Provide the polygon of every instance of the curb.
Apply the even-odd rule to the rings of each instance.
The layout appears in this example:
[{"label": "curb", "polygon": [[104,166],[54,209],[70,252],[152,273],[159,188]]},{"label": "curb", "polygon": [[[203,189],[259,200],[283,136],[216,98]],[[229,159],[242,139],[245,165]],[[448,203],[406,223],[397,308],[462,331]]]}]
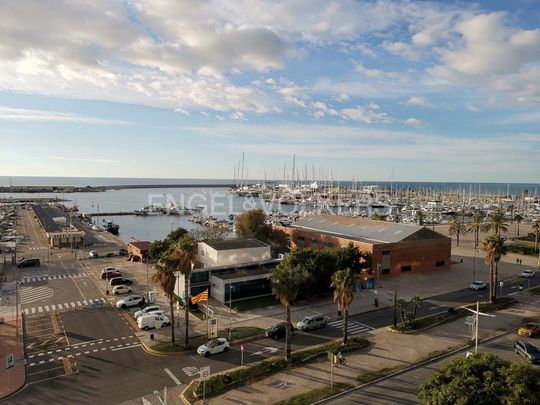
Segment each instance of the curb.
[{"label": "curb", "polygon": [[[311,405],[320,404],[325,404],[326,402],[338,399],[352,392],[357,391],[385,380],[414,370],[454,355],[471,347],[470,345],[466,345],[451,351],[413,365],[404,369],[396,371],[387,375],[342,392],[330,397],[315,402]],[[482,340],[477,343],[480,345],[495,340],[503,336],[516,332],[520,328],[515,328],[508,331],[503,332]]]}]

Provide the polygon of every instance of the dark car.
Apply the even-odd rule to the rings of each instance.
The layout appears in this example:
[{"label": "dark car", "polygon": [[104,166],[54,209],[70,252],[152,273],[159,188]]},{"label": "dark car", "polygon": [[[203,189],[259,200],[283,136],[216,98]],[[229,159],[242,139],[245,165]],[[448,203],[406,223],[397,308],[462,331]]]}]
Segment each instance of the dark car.
[{"label": "dark car", "polygon": [[518,340],[514,344],[514,351],[518,354],[525,358],[532,363],[540,363],[540,350],[534,345],[525,341]]},{"label": "dark car", "polygon": [[121,277],[121,275],[120,271],[116,270],[109,270],[105,272],[102,272],[101,277],[101,279],[105,280],[109,280],[113,278]]},{"label": "dark car", "polygon": [[123,277],[113,277],[115,278],[111,278],[109,282],[110,286],[125,285],[130,285],[134,282],[131,279]]},{"label": "dark car", "polygon": [[28,267],[40,266],[40,259],[38,258],[23,258],[17,263],[17,267],[19,268]]},{"label": "dark car", "polygon": [[[286,323],[285,322],[276,324],[269,328],[265,331],[265,335],[270,338],[275,340],[284,338],[286,335]],[[292,324],[290,325],[291,329],[291,334],[294,334],[294,328]]]}]

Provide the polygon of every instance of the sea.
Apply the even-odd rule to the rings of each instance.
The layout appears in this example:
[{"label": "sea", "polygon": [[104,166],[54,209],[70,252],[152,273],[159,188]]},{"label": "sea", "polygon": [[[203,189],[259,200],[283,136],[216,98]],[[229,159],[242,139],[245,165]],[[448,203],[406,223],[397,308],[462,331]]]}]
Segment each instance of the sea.
[{"label": "sea", "polygon": [[[67,207],[77,205],[80,212],[105,214],[93,219],[97,221],[111,220],[120,226],[120,238],[125,241],[134,240],[153,240],[162,239],[172,230],[178,227],[189,229],[197,229],[198,225],[188,221],[189,216],[136,216],[132,215],[118,216],[105,215],[109,213],[132,211],[152,204],[161,205],[166,207],[172,205],[191,208],[199,206],[204,208],[203,213],[220,218],[226,218],[231,214],[237,214],[249,209],[258,208],[273,210],[278,207],[267,206],[261,199],[239,197],[229,194],[226,186],[235,183],[230,179],[113,178],[67,177],[16,177],[0,176],[0,186],[20,185],[47,186],[104,186],[127,185],[197,185],[197,187],[130,189],[108,190],[104,192],[62,193],[0,193],[0,198],[19,197],[44,197],[61,199]],[[356,185],[377,185],[391,187],[395,189],[420,189],[447,192],[508,195],[538,195],[540,184],[516,183],[473,183],[423,182],[401,182],[365,181]],[[212,187],[204,188],[203,184],[222,185],[225,187]],[[352,182],[341,181],[340,186],[351,186]]]}]

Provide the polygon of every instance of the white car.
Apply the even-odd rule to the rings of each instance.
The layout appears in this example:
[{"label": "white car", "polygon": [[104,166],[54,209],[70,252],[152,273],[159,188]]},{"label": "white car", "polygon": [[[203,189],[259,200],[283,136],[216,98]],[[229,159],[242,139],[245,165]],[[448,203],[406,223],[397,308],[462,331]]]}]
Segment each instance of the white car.
[{"label": "white car", "polygon": [[144,315],[156,312],[161,310],[159,306],[157,305],[150,305],[138,311],[136,311],[134,315],[135,319],[136,319]]},{"label": "white car", "polygon": [[520,275],[521,277],[526,278],[530,278],[535,277],[536,272],[532,270],[524,270]]},{"label": "white car", "polygon": [[102,274],[110,272],[120,272],[120,269],[117,268],[112,266],[108,266],[108,267],[103,268],[101,272]]},{"label": "white car", "polygon": [[166,315],[162,314],[156,314],[152,313],[147,315],[142,316],[137,319],[137,323],[138,327],[142,330],[146,330],[151,329],[164,327],[168,326],[172,324],[170,320]]},{"label": "white car", "polygon": [[144,304],[145,300],[144,296],[140,295],[130,295],[121,300],[117,301],[116,306],[117,308],[121,308],[125,309],[125,308],[133,306],[142,305]]},{"label": "white car", "polygon": [[211,340],[204,344],[198,347],[197,353],[202,356],[207,357],[211,355],[223,352],[227,352],[229,350],[230,346],[226,338],[217,338]]},{"label": "white car", "polygon": [[89,257],[91,258],[95,258],[99,257],[98,253],[95,251],[93,250],[89,252]]},{"label": "white car", "polygon": [[487,283],[483,281],[473,281],[470,286],[470,289],[476,291],[482,290],[486,288],[487,288]]},{"label": "white car", "polygon": [[128,285],[116,285],[118,286],[114,286],[112,290],[113,294],[117,295],[126,293],[130,293],[132,292],[132,288]]}]

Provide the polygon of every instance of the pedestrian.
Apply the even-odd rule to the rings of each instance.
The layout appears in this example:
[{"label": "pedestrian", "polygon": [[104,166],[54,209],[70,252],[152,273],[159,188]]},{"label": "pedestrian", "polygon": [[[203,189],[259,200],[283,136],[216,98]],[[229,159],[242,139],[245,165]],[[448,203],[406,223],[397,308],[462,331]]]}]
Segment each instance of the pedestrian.
[{"label": "pedestrian", "polygon": [[375,297],[374,302],[375,307],[378,308],[379,304],[379,301],[377,297]]},{"label": "pedestrian", "polygon": [[516,263],[519,264],[519,258],[516,258]]},{"label": "pedestrian", "polygon": [[522,259],[519,259],[519,264],[522,265]]}]

